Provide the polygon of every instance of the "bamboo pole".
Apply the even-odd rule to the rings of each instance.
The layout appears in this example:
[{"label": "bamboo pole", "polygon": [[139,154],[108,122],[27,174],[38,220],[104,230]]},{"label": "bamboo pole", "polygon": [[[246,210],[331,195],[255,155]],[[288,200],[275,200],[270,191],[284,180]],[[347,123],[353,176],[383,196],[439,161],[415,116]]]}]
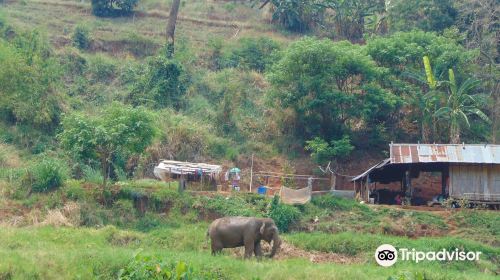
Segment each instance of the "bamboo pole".
[{"label": "bamboo pole", "polygon": [[250,186],[249,191],[252,192],[253,178],[253,167],[254,155],[252,152],[251,163],[251,171]]}]

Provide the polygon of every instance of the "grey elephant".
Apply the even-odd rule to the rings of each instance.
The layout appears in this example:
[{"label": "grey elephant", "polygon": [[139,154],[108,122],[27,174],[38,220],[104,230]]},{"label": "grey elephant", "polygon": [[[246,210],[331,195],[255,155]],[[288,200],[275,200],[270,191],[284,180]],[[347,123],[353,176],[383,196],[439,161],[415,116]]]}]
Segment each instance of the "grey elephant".
[{"label": "grey elephant", "polygon": [[262,251],[260,241],[264,240],[271,244],[271,240],[273,242],[272,249],[269,257],[273,257],[279,249],[281,242],[278,229],[273,220],[269,218],[239,217],[225,217],[214,220],[211,224],[207,232],[207,236],[209,236],[211,240],[211,246],[212,256],[220,252],[224,248],[232,248],[244,246],[245,248],[245,258],[250,258],[254,253],[257,258],[262,257]]}]

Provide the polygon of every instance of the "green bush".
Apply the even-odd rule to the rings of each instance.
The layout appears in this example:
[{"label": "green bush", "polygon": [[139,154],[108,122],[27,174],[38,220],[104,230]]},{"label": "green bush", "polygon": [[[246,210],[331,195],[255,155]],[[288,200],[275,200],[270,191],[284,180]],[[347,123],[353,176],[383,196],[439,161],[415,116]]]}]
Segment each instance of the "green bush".
[{"label": "green bush", "polygon": [[119,199],[114,203],[112,207],[112,211],[114,219],[114,223],[118,225],[119,226],[125,226],[129,225],[135,220],[136,214],[136,209],[135,209],[132,201],[131,200],[123,199]]},{"label": "green bush", "polygon": [[301,213],[296,207],[280,203],[278,196],[274,196],[269,212],[269,217],[272,218],[281,232],[288,232],[292,224],[300,220]]},{"label": "green bush", "polygon": [[87,72],[92,80],[98,82],[105,82],[110,80],[114,78],[117,68],[115,61],[111,58],[107,56],[100,54],[96,54],[98,55],[88,57],[87,62],[88,60],[88,65]]},{"label": "green bush", "polygon": [[354,200],[338,197],[331,195],[323,195],[321,196],[317,196],[312,198],[311,202],[317,206],[321,208],[333,209],[336,210],[349,211],[354,209],[358,209],[366,211],[370,211],[370,208],[368,206],[361,204]]},{"label": "green bush", "polygon": [[77,25],[75,29],[72,36],[73,45],[77,48],[83,50],[87,49],[90,45],[90,40],[91,42],[89,29],[86,27],[81,25]]},{"label": "green bush", "polygon": [[146,212],[146,214],[137,221],[135,227],[138,230],[144,232],[148,232],[152,230],[160,227],[163,226],[162,220],[156,215],[152,213]]},{"label": "green bush", "polygon": [[59,161],[55,159],[50,158],[46,158],[42,160],[33,164],[29,169],[26,174],[25,178],[25,182],[29,183],[33,192],[45,192],[53,190],[58,188],[62,186],[65,180],[68,176],[68,172],[66,167]]},{"label": "green bush", "polygon": [[199,205],[200,208],[215,212],[223,216],[262,216],[263,214],[256,209],[254,205],[247,203],[243,197],[244,196],[236,196],[226,197],[218,195],[212,198],[206,197],[200,197],[198,201],[195,205]]},{"label": "green bush", "polygon": [[239,67],[245,69],[251,69],[260,72],[264,72],[275,60],[273,53],[280,49],[280,45],[275,41],[269,38],[263,37],[258,38],[243,38],[239,40],[237,47],[234,48],[229,55],[228,61],[226,66]]},{"label": "green bush", "polygon": [[84,73],[87,67],[87,61],[85,57],[81,55],[79,51],[76,48],[70,47],[65,49],[59,54],[58,59],[59,57],[59,62],[63,68],[66,76],[83,79],[85,78],[80,76]]},{"label": "green bush", "polygon": [[92,12],[95,16],[106,17],[129,15],[137,5],[138,0],[92,0],[91,2],[92,8]]},{"label": "green bush", "polygon": [[65,182],[65,186],[64,188],[66,197],[75,201],[82,200],[85,198],[86,194],[85,189],[81,186],[81,181],[75,180],[69,180]]},{"label": "green bush", "polygon": [[[36,30],[31,32],[19,33],[10,41],[0,40],[0,117],[6,116],[8,121],[17,125],[25,125],[42,130],[46,132],[56,127],[59,121],[61,113],[66,106],[63,91],[59,91],[61,68],[54,56],[51,46],[47,39]],[[27,140],[36,142],[37,138],[28,134]]]},{"label": "green bush", "polygon": [[128,102],[134,105],[146,105],[153,108],[162,108],[169,107],[179,109],[183,103],[184,99],[184,94],[186,90],[186,83],[184,80],[185,71],[181,64],[174,60],[169,59],[163,56],[157,56],[149,60],[145,71],[140,74],[131,92],[128,97]]},{"label": "green bush", "polygon": [[104,209],[100,204],[96,203],[81,203],[80,206],[80,211],[81,225],[85,226],[94,227],[101,227],[105,225],[109,222],[112,217],[111,211]]},{"label": "green bush", "polygon": [[154,55],[159,45],[153,40],[147,37],[140,36],[136,33],[129,33],[124,40],[127,44],[126,49],[130,52],[136,57],[145,57]]},{"label": "green bush", "polygon": [[101,184],[103,180],[103,177],[100,171],[89,166],[85,165],[84,165],[82,169],[83,177],[84,181],[96,184]]},{"label": "green bush", "polygon": [[337,140],[333,140],[329,143],[321,138],[320,137],[316,137],[312,140],[306,142],[305,150],[310,151],[312,160],[319,164],[324,164],[334,158],[344,159],[348,157],[350,153],[354,150],[354,146],[351,145],[351,141],[348,135],[344,135],[341,139]]},{"label": "green bush", "polygon": [[214,273],[209,270],[200,270],[192,267],[181,261],[177,262],[169,262],[149,256],[144,256],[138,253],[137,253],[127,265],[119,271],[118,279],[123,280],[132,280],[163,279],[167,280],[188,279],[225,279],[225,277],[219,273]]}]

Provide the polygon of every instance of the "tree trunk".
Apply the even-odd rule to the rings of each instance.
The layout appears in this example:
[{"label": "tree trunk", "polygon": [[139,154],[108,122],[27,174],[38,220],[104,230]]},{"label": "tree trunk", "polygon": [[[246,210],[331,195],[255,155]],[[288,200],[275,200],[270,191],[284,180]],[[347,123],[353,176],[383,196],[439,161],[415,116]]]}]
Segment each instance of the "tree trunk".
[{"label": "tree trunk", "polygon": [[499,144],[500,136],[500,87],[500,83],[496,82],[494,87],[493,88],[493,99],[491,111],[492,131],[492,144]]},{"label": "tree trunk", "polygon": [[452,122],[450,129],[450,143],[453,144],[459,144],[460,142],[460,129],[459,124],[454,123]]},{"label": "tree trunk", "polygon": [[426,118],[426,116],[422,115],[420,123],[421,123],[421,141],[424,143],[430,143],[430,130],[428,122]]},{"label": "tree trunk", "polygon": [[105,188],[107,184],[108,174],[108,162],[106,158],[101,158],[101,173],[103,177],[103,187]]},{"label": "tree trunk", "polygon": [[170,9],[170,12],[166,29],[166,45],[167,57],[171,59],[174,53],[174,39],[176,23],[177,18],[180,4],[180,0],[173,0],[172,5]]}]

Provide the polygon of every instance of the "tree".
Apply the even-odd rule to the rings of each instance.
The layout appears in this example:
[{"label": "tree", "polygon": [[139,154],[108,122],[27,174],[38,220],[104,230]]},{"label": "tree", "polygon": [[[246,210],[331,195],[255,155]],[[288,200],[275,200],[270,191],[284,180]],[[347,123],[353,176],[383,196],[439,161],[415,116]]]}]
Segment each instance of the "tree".
[{"label": "tree", "polygon": [[[361,42],[365,33],[365,27],[369,21],[374,21],[376,16],[385,12],[385,0],[323,0],[321,6],[331,9],[333,12],[333,16],[335,23],[336,35],[343,39],[346,39],[352,42]],[[378,22],[375,26],[374,30],[377,30]],[[375,21],[380,22],[380,18]]]},{"label": "tree", "polygon": [[10,44],[0,40],[0,111],[7,119],[21,124],[25,124],[36,127],[52,129],[58,124],[60,115],[65,104],[64,97],[59,91],[60,66],[52,55],[51,50],[47,42],[40,33],[36,31],[23,33],[14,38]]},{"label": "tree", "polygon": [[172,58],[172,57],[174,53],[175,31],[176,23],[180,4],[180,0],[173,0],[169,15],[168,22],[166,28],[166,42],[167,58]]},{"label": "tree", "polygon": [[468,79],[459,86],[457,86],[453,69],[449,69],[449,81],[445,81],[448,86],[449,96],[445,105],[436,111],[435,115],[440,118],[449,121],[450,143],[455,144],[460,143],[460,138],[462,122],[464,122],[469,128],[470,126],[469,116],[476,115],[485,121],[489,122],[489,118],[478,108],[476,96],[470,93],[479,85],[480,81],[473,79]]},{"label": "tree", "polygon": [[459,14],[457,24],[460,30],[465,36],[464,43],[466,47],[479,49],[480,56],[478,58],[477,63],[479,67],[475,74],[482,82],[484,88],[484,92],[490,92],[489,112],[490,118],[492,122],[491,129],[491,143],[498,143],[500,140],[500,66],[499,68],[500,58],[498,44],[498,0],[459,0],[456,4]]},{"label": "tree", "polygon": [[180,109],[186,89],[186,84],[184,78],[184,68],[176,61],[160,55],[160,56],[150,58],[147,63],[146,69],[140,73],[127,99],[128,102],[135,106],[144,105],[153,108],[159,109],[167,107],[171,107],[175,109]]},{"label": "tree", "polygon": [[457,17],[458,13],[454,6],[454,1],[450,0],[399,0],[397,1],[391,1],[388,10],[390,29],[394,31],[408,31],[417,28],[426,31],[441,31],[453,25]]},{"label": "tree", "polygon": [[106,186],[113,158],[119,155],[130,155],[140,153],[151,143],[154,138],[156,131],[151,113],[142,108],[133,108],[116,103],[113,103],[101,111],[96,115],[90,115],[79,113],[74,113],[65,117],[62,123],[63,131],[57,136],[60,140],[62,147],[74,155],[83,160],[99,160],[101,171],[103,178],[103,185]]},{"label": "tree", "polygon": [[317,23],[321,14],[324,9],[320,4],[321,0],[312,1],[304,0],[265,0],[260,6],[260,9],[269,4],[272,4],[272,21],[284,27],[289,30],[296,32],[303,32],[308,30]]},{"label": "tree", "polygon": [[[387,37],[379,37],[371,39],[367,42],[366,50],[379,66],[386,67],[388,71],[382,83],[394,93],[402,97],[406,105],[406,109],[402,111],[400,125],[408,131],[412,137],[411,141],[419,140],[426,143],[440,141],[441,137],[434,112],[439,108],[439,102],[445,97],[436,87],[428,83],[422,65],[422,57],[426,56],[433,61],[433,75],[437,82],[450,69],[460,69],[464,73],[472,73],[474,61],[478,55],[476,50],[467,50],[454,40],[429,32],[415,30],[407,32],[398,32]],[[457,77],[461,80],[466,77]],[[417,130],[418,134],[413,132]]]},{"label": "tree", "polygon": [[351,153],[354,148],[351,144],[349,136],[345,136],[339,140],[333,140],[329,143],[322,139],[317,137],[312,140],[306,141],[306,145],[305,150],[310,151],[311,153],[311,159],[318,164],[324,164],[334,159],[342,159],[347,157]]},{"label": "tree", "polygon": [[92,9],[92,13],[96,16],[104,17],[113,16],[127,15],[131,13],[136,6],[137,6],[138,0],[91,0]]},{"label": "tree", "polygon": [[241,38],[235,47],[233,47],[228,55],[227,61],[228,66],[235,66],[246,69],[251,69],[259,72],[263,72],[274,62],[275,58],[273,54],[280,49],[280,45],[275,41],[266,37],[260,37],[258,38]]},{"label": "tree", "polygon": [[[294,127],[295,136],[302,141],[318,137],[329,141],[340,138],[364,117],[365,105],[374,106],[370,109],[379,112],[381,106],[388,106],[393,107],[393,102],[389,101],[391,94],[386,92],[376,84],[376,79],[385,71],[375,65],[374,61],[365,53],[363,47],[352,44],[346,41],[335,43],[328,40],[321,40],[310,38],[304,38],[292,44],[283,52],[280,60],[274,64],[268,76],[272,86],[271,99],[285,112],[292,111],[292,120],[285,126]],[[373,96],[383,97],[378,99]]]},{"label": "tree", "polygon": [[[302,32],[306,31],[316,26],[327,29],[325,24],[332,18],[335,26],[336,36],[342,39],[346,39],[353,42],[362,42],[366,23],[374,20],[374,16],[385,13],[385,1],[381,0],[316,0],[312,1],[300,0],[269,0],[260,5],[261,8],[268,4],[272,5],[273,16],[272,17],[273,21],[278,23],[291,31]],[[380,17],[375,21],[380,22]],[[371,20],[365,21],[366,18]]]}]

